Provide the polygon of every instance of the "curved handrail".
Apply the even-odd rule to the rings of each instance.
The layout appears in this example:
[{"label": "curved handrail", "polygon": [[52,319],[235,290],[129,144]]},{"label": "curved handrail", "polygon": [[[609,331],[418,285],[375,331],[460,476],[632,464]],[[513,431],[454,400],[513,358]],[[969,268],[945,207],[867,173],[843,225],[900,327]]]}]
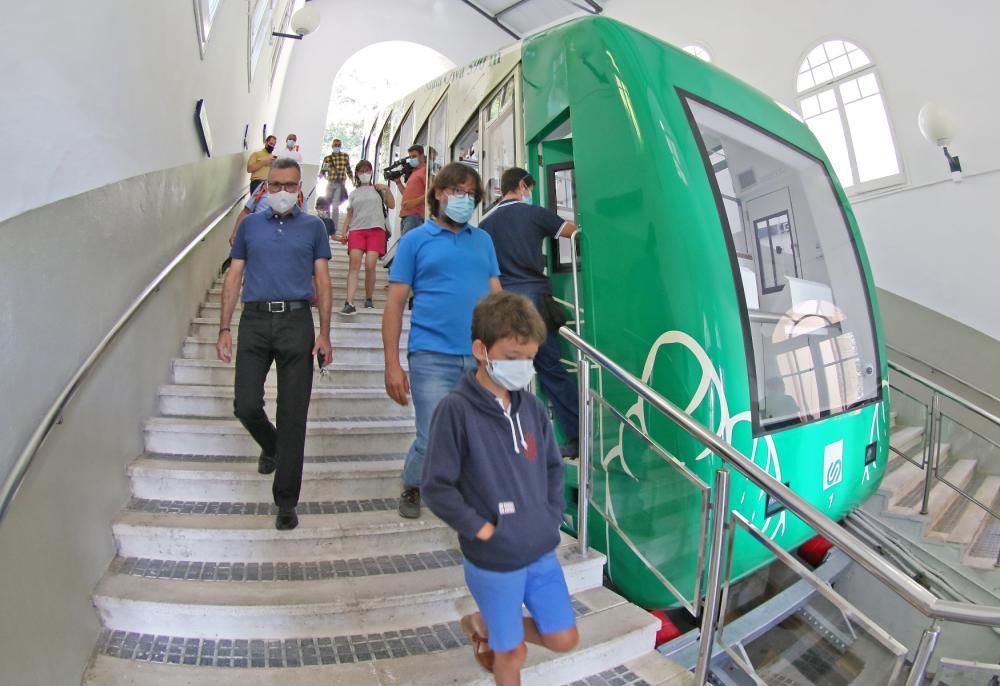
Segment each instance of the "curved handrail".
[{"label": "curved handrail", "polygon": [[164,267],[131,304],[76,371],[51,405],[15,462],[0,488],[0,521],[1,523],[13,499],[16,495],[35,456],[87,375],[112,342],[151,295],[173,271],[246,196],[246,190],[207,225]]},{"label": "curved handrail", "polygon": [[[973,384],[951,373],[921,359],[902,349],[886,343],[887,348],[922,365],[926,366],[934,372],[939,373],[974,391],[980,395],[1000,404],[1000,397]],[[905,373],[912,374],[909,370],[894,362],[889,359],[889,365],[894,368]],[[923,378],[920,379],[923,383]]]},{"label": "curved handrail", "polygon": [[926,616],[951,621],[988,626],[1000,626],[1000,606],[989,606],[941,600],[899,570],[889,564],[851,533],[826,516],[751,460],[630,373],[564,325],[559,332],[568,342],[611,374],[660,412],[671,419],[694,439],[709,448],[727,464],[777,500],[815,531],[825,537],[870,573]]},{"label": "curved handrail", "polygon": [[[999,426],[1000,426],[1000,417],[983,408],[919,374],[899,364],[889,360],[888,365],[892,369],[930,389],[935,393],[957,403],[966,409]],[[1000,403],[1000,399],[973,386],[964,384],[979,393]]]}]

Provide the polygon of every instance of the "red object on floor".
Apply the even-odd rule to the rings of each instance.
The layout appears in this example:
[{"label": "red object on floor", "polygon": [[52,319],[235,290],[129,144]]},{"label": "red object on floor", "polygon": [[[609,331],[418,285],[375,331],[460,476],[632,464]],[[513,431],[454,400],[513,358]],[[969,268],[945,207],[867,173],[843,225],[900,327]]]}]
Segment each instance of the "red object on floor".
[{"label": "red object on floor", "polygon": [[823,561],[828,551],[832,548],[832,544],[828,540],[821,536],[817,535],[807,541],[800,546],[798,550],[798,555],[814,567],[818,567]]},{"label": "red object on floor", "polygon": [[653,610],[649,612],[655,617],[660,620],[661,625],[655,636],[655,644],[657,647],[681,635],[680,630],[672,623],[663,610]]}]

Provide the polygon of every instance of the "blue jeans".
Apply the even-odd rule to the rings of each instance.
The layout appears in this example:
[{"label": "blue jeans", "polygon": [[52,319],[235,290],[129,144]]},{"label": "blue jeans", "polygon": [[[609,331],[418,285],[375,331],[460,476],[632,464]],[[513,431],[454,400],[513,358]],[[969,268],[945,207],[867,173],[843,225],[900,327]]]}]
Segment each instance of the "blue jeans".
[{"label": "blue jeans", "polygon": [[431,419],[440,401],[457,386],[462,376],[468,372],[476,369],[477,364],[474,357],[430,352],[417,352],[408,354],[410,391],[415,412],[416,426],[416,436],[407,453],[401,477],[405,488],[417,487],[421,486],[425,451]]},{"label": "blue jeans", "polygon": [[411,230],[423,224],[425,220],[421,214],[413,214],[401,218],[401,235],[404,235]]}]

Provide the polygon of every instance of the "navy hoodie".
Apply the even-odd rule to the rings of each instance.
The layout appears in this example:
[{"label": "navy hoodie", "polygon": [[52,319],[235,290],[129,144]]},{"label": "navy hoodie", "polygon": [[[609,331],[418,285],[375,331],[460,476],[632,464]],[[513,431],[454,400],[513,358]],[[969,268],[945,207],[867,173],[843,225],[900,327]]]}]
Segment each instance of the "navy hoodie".
[{"label": "navy hoodie", "polygon": [[[510,392],[510,408],[506,412],[494,394],[482,386],[471,372],[462,378],[456,389],[439,403],[431,423],[423,471],[422,497],[430,510],[458,532],[461,550],[466,559],[478,567],[495,571],[511,571],[527,566],[558,546],[560,539],[559,529],[564,509],[562,459],[553,434],[550,421],[540,401],[528,392],[520,391]],[[478,540],[475,535],[488,521],[497,527],[489,541]]]}]

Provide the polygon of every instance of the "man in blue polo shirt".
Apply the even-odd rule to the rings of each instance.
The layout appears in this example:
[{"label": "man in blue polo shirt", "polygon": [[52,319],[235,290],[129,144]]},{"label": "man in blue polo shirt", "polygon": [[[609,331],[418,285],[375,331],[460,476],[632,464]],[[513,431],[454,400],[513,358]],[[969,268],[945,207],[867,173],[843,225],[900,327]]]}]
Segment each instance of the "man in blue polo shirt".
[{"label": "man in blue polo shirt", "polygon": [[501,201],[480,222],[481,226],[493,239],[502,274],[501,281],[504,289],[524,295],[533,301],[549,328],[547,339],[538,349],[534,362],[540,385],[552,407],[554,417],[566,441],[560,448],[564,458],[578,455],[578,404],[577,385],[562,365],[557,323],[552,321],[549,307],[560,307],[552,301],[550,281],[545,272],[545,257],[541,249],[545,240],[570,237],[578,228],[576,224],[565,220],[552,210],[531,204],[534,180],[526,170],[515,167],[506,170],[501,176]]},{"label": "man in blue polo shirt", "polygon": [[[401,405],[406,405],[412,392],[416,422],[416,437],[407,454],[402,474],[403,489],[399,505],[399,515],[408,518],[420,517],[420,487],[429,426],[437,405],[458,383],[463,374],[477,368],[472,354],[471,323],[474,307],[483,296],[500,290],[499,268],[491,239],[484,231],[467,223],[484,194],[477,171],[461,163],[451,163],[438,173],[426,197],[431,219],[404,235],[400,242],[389,276],[390,286],[384,312],[382,330],[385,360],[385,383],[388,396]],[[408,346],[409,381],[400,364],[399,346],[404,306],[412,289],[413,305]]]},{"label": "man in blue polo shirt", "polygon": [[[326,228],[319,218],[303,212],[296,203],[301,186],[301,169],[293,159],[278,159],[272,165],[266,182],[271,211],[249,215],[238,227],[231,253],[232,262],[224,284],[217,351],[219,359],[228,364],[232,359],[231,319],[244,277],[243,304],[236,358],[234,397],[234,413],[261,448],[257,471],[263,474],[275,473],[272,491],[278,511],[275,527],[283,531],[297,527],[296,509],[301,487],[306,424],[313,374],[312,356],[322,352],[324,364],[333,356],[329,337],[332,296],[327,265],[331,254]],[[277,429],[264,410],[264,383],[272,362],[277,362],[278,398],[276,411]],[[310,302],[317,295],[321,332],[315,337]],[[314,277],[318,294],[313,290]]]}]

